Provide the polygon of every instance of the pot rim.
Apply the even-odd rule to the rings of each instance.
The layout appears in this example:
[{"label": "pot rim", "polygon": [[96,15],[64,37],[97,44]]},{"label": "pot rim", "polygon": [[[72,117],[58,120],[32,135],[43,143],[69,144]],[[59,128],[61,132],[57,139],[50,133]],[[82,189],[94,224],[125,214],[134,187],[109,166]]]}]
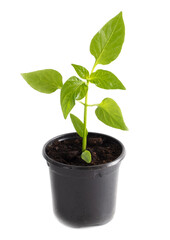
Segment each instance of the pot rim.
[{"label": "pot rim", "polygon": [[58,162],[51,158],[46,154],[46,148],[49,143],[56,139],[63,140],[65,140],[71,138],[75,138],[73,137],[75,134],[75,137],[79,137],[77,133],[75,132],[72,132],[68,133],[62,134],[52,138],[45,143],[43,147],[42,154],[45,159],[46,159],[48,163],[52,164],[61,168],[72,169],[88,170],[97,169],[101,169],[111,167],[117,165],[124,158],[126,153],[124,145],[118,140],[112,136],[101,133],[95,132],[90,132],[87,134],[92,134],[99,135],[102,137],[108,137],[116,141],[121,145],[122,149],[122,151],[118,158],[112,161],[112,162],[96,165],[83,166],[75,165],[63,164],[65,163]]}]

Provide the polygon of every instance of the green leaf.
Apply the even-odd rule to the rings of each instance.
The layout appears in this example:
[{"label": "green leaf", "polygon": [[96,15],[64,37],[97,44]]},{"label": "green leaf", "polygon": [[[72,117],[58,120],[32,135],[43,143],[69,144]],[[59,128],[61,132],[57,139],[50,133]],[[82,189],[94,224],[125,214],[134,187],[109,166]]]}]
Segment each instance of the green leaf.
[{"label": "green leaf", "polygon": [[95,57],[96,60],[95,65],[100,64],[104,64],[102,65],[108,64],[117,58],[121,50],[124,41],[125,29],[123,20],[122,16],[122,12],[121,11],[118,15],[113,18],[102,27],[102,28],[93,38],[90,45],[90,50],[91,54]]},{"label": "green leaf", "polygon": [[108,71],[104,70],[97,70],[97,71],[91,74],[90,77],[90,82],[93,83],[100,88],[107,89],[121,89],[125,90],[126,88],[124,86],[116,76],[112,73]]},{"label": "green leaf", "polygon": [[62,77],[60,73],[55,70],[51,69],[44,69],[46,70],[41,70],[28,73],[22,73],[21,75],[32,88],[40,92],[49,94],[50,93],[55,92],[57,89],[61,89],[63,84],[62,81]]},{"label": "green leaf", "polygon": [[86,84],[81,80],[74,76],[70,78],[64,83],[64,84],[61,90],[60,101],[61,101],[61,105],[64,117],[66,119],[70,111],[71,111],[75,104],[75,100],[79,100],[85,97],[88,88]]},{"label": "green leaf", "polygon": [[[80,137],[83,137],[84,128],[84,124],[79,118],[72,114],[70,114],[71,120],[75,129]],[[88,133],[86,128],[86,130],[87,135]]]},{"label": "green leaf", "polygon": [[83,79],[87,79],[89,77],[89,73],[87,69],[79,65],[72,64],[72,65],[79,76]]},{"label": "green leaf", "polygon": [[116,128],[123,130],[128,130],[127,126],[125,125],[121,111],[119,107],[115,101],[113,99],[109,98],[105,98],[99,105],[96,110],[95,112],[98,119],[107,125],[111,127]]},{"label": "green leaf", "polygon": [[81,155],[81,157],[85,162],[90,163],[91,161],[91,153],[87,150],[85,150]]}]

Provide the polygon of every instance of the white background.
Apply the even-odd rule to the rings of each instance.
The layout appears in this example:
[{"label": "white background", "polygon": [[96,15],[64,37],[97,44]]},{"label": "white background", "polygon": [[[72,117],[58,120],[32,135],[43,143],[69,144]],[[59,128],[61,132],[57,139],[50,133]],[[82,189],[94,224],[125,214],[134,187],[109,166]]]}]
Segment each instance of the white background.
[{"label": "white background", "polygon": [[[0,4],[0,104],[0,138],[0,187],[1,191],[0,202],[0,238],[4,240],[15,239],[19,240],[36,239],[82,239],[113,239],[120,240],[129,239],[133,240],[170,239],[170,180],[170,160],[169,147],[170,121],[169,108],[170,98],[169,91],[170,73],[169,69],[170,57],[170,9],[168,0],[145,0],[141,1],[131,0],[90,0],[83,1],[79,0],[45,1],[32,0],[26,1],[22,0],[2,0]],[[50,183],[47,165],[41,154],[43,144],[51,138],[60,134],[74,131],[70,119],[64,120],[59,103],[59,91],[49,95],[36,92],[21,78],[20,73],[33,71],[52,67],[62,73],[64,81],[76,73],[70,63],[80,64],[91,70],[94,62],[94,58],[89,51],[90,42],[95,33],[109,20],[122,10],[126,28],[126,36],[122,51],[119,57],[109,65],[97,67],[113,71],[126,87],[127,91],[98,89],[92,86],[89,95],[89,103],[99,103],[104,97],[112,97],[121,107],[126,124],[129,128],[129,132],[113,129],[99,122],[94,113],[94,108],[89,110],[88,121],[88,130],[105,133],[115,137],[122,141],[126,148],[127,154],[120,168],[116,213],[113,220],[104,226],[79,229],[70,228],[63,225],[54,217],[52,209]],[[73,111],[81,118],[83,112],[81,104],[77,104]]]}]

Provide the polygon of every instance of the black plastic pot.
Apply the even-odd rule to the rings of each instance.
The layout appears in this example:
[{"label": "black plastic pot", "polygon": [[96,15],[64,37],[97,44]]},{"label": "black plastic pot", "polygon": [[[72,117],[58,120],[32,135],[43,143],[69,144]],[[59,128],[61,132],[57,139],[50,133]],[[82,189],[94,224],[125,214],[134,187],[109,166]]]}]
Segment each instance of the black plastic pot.
[{"label": "black plastic pot", "polygon": [[112,162],[104,164],[92,166],[80,166],[68,165],[60,163],[48,157],[46,153],[46,146],[55,139],[62,141],[66,139],[74,138],[78,137],[76,133],[70,133],[68,134],[64,134],[52,139],[45,144],[43,150],[43,155],[46,160],[49,167],[50,173],[52,191],[53,203],[54,212],[59,219],[66,224],[73,227],[84,227],[88,226],[101,225],[106,223],[110,221],[114,215],[115,209],[117,186],[119,166],[121,161],[125,155],[125,151],[124,147],[121,142],[116,139],[106,135],[97,133],[89,133],[88,136],[94,136],[107,137],[111,141],[116,140],[120,145],[122,149],[121,155],[117,159]]}]

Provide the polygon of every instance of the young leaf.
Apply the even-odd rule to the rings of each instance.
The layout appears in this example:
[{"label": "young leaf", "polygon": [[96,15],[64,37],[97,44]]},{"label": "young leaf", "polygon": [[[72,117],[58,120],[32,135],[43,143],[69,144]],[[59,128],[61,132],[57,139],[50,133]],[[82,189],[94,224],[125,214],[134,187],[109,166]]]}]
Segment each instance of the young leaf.
[{"label": "young leaf", "polygon": [[72,64],[72,65],[79,76],[83,79],[87,79],[88,76],[89,78],[89,73],[87,69],[79,65]]},{"label": "young leaf", "polygon": [[125,90],[126,88],[124,86],[116,76],[112,73],[108,71],[104,70],[97,70],[97,71],[91,74],[90,77],[90,82],[93,83],[100,88],[107,89],[121,89]]},{"label": "young leaf", "polygon": [[116,128],[123,130],[128,130],[127,126],[125,125],[121,111],[119,107],[115,101],[113,99],[109,98],[105,98],[99,105],[96,110],[95,112],[98,119],[107,125],[111,127]]},{"label": "young leaf", "polygon": [[123,20],[122,16],[122,12],[121,11],[118,15],[113,18],[102,27],[102,28],[93,38],[90,45],[90,50],[91,54],[95,57],[96,60],[95,65],[100,64],[104,64],[102,65],[108,64],[117,58],[121,50],[124,41],[125,29]]},{"label": "young leaf", "polygon": [[91,153],[87,150],[85,150],[81,155],[81,157],[85,162],[90,163],[91,161]]},{"label": "young leaf", "polygon": [[61,89],[63,84],[62,81],[62,77],[60,73],[54,70],[50,69],[44,69],[46,70],[41,70],[28,73],[22,73],[21,75],[32,88],[40,92],[49,94],[50,93],[54,92],[58,89]]},{"label": "young leaf", "polygon": [[[75,129],[80,137],[83,137],[84,125],[84,124],[79,118],[72,114],[70,114],[71,120]],[[87,135],[88,133],[86,128],[86,130]]]},{"label": "young leaf", "polygon": [[85,97],[88,88],[87,86],[83,81],[74,76],[70,78],[64,83],[64,84],[61,90],[60,101],[61,101],[61,105],[64,117],[66,119],[70,111],[71,111],[75,104],[75,101],[76,99],[79,100]]}]

